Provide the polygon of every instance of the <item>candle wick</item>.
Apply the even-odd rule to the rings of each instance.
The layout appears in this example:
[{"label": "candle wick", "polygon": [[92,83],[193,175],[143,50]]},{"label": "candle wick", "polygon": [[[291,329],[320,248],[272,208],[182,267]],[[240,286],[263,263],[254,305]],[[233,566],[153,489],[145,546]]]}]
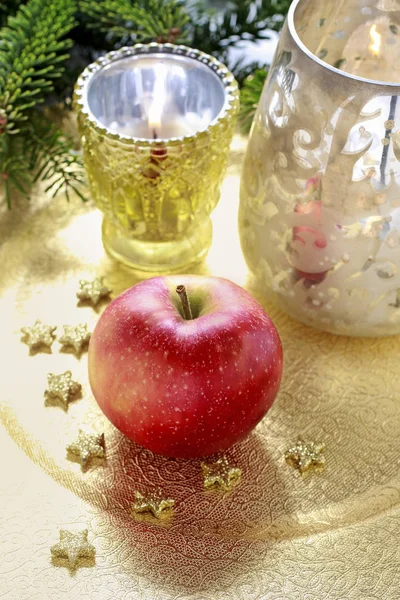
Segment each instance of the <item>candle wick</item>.
[{"label": "candle wick", "polygon": [[158,137],[157,131],[154,127],[153,132],[153,138],[155,141]]}]

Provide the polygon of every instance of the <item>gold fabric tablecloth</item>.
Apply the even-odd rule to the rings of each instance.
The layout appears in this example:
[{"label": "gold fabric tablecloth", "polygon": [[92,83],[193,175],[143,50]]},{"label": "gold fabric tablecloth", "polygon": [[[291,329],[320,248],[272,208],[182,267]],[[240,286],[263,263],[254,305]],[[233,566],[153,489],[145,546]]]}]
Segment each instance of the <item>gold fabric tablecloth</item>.
[{"label": "gold fabric tablecloth", "polygon": [[[239,485],[227,494],[203,491],[199,461],[168,460],[154,455],[128,441],[105,420],[92,397],[87,379],[87,354],[79,360],[73,354],[60,352],[56,341],[51,354],[29,355],[28,347],[21,342],[20,328],[38,319],[59,326],[86,322],[93,329],[101,309],[77,306],[76,294],[79,279],[103,274],[115,297],[142,277],[107,258],[101,244],[101,214],[92,206],[60,198],[53,202],[40,193],[30,201],[18,200],[11,212],[0,212],[0,321],[1,325],[0,434],[1,466],[0,489],[0,598],[10,600],[257,600],[350,600],[400,599],[400,485],[399,462],[400,432],[400,338],[374,340],[341,338],[308,329],[266,303],[244,264],[236,231],[240,168],[245,140],[236,137],[220,204],[214,212],[214,241],[207,259],[193,271],[227,277],[248,289],[264,305],[278,327],[284,345],[285,367],[281,390],[272,410],[246,441],[227,452],[229,460],[244,471]],[[58,529],[89,529],[89,540],[96,548],[95,566],[83,566],[71,574],[68,569],[52,564],[50,547],[58,541]],[[326,472],[304,479],[284,462],[284,451],[299,438],[326,442]],[[65,446],[75,438],[80,425],[105,434],[107,461],[82,473],[79,464],[67,460]],[[144,490],[158,484],[176,503],[173,518],[158,522],[147,516],[133,519],[129,511],[135,489]],[[57,407],[43,406],[47,372],[60,373],[68,369],[83,386],[83,399],[71,404],[67,413]]]}]

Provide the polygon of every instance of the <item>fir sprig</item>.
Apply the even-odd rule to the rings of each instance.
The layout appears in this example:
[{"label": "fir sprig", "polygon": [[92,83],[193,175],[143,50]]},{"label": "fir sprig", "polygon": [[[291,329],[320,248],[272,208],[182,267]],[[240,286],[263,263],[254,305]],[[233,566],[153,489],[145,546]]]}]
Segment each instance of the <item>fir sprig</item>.
[{"label": "fir sprig", "polygon": [[236,0],[229,9],[225,10],[221,16],[214,19],[205,11],[199,11],[194,23],[191,42],[193,46],[222,59],[226,58],[226,51],[230,46],[234,46],[244,39],[252,41],[260,39],[269,39],[268,30],[280,30],[284,17],[291,3],[291,0],[261,0],[257,2],[250,0]]},{"label": "fir sprig", "polygon": [[19,7],[23,0],[0,0],[0,28],[6,25],[8,18],[16,13]]},{"label": "fir sprig", "polygon": [[74,0],[30,0],[26,5],[22,4],[15,16],[9,16],[6,27],[0,30],[0,171],[5,190],[7,205],[11,206],[12,188],[16,189],[23,194],[28,195],[32,184],[39,180],[49,180],[47,191],[54,193],[63,190],[68,197],[71,188],[83,198],[78,186],[82,182],[83,171],[80,157],[73,150],[73,142],[64,136],[37,108],[54,88],[54,81],[63,74],[65,61],[68,56],[66,51],[73,43],[65,37],[75,25],[76,4]]},{"label": "fir sprig", "polygon": [[258,104],[268,72],[266,67],[263,69],[257,69],[245,79],[244,84],[241,90],[240,106],[239,119],[243,133],[247,133],[250,129]]},{"label": "fir sprig", "polygon": [[80,187],[85,183],[83,164],[80,153],[75,150],[75,140],[63,132],[42,113],[36,110],[31,113],[28,124],[24,128],[22,133],[15,135],[5,135],[1,137],[0,161],[7,205],[11,207],[12,194],[13,188],[19,191],[22,195],[29,196],[30,190],[33,184],[40,181],[47,182],[45,192],[50,193],[53,197],[60,192],[64,192],[68,201],[70,197],[70,192],[74,191],[84,202],[86,198]]},{"label": "fir sprig", "polygon": [[89,27],[99,29],[118,41],[121,45],[131,42],[156,41],[163,42],[183,42],[185,38],[185,28],[188,22],[189,18],[184,9],[182,2],[174,0],[143,0],[139,2],[128,0],[104,0],[100,3],[96,0],[80,0],[80,11],[91,18]]},{"label": "fir sprig", "polygon": [[53,197],[61,191],[65,193],[67,200],[71,200],[69,194],[73,190],[84,202],[86,198],[79,188],[85,181],[80,154],[74,149],[74,141],[71,137],[66,135],[54,125],[49,127],[49,121],[39,114],[31,120],[31,127],[25,143],[25,152],[29,165],[29,169],[33,176],[33,182],[44,181],[48,182],[45,192],[51,193]]},{"label": "fir sprig", "polygon": [[27,169],[26,159],[22,147],[22,140],[19,135],[9,139],[4,136],[6,143],[3,142],[2,152],[0,153],[1,167],[2,172],[1,177],[4,184],[5,195],[7,206],[10,210],[12,202],[12,192],[13,188],[17,189],[20,193],[26,196],[28,195],[31,183],[31,177]]},{"label": "fir sprig", "polygon": [[16,16],[10,16],[7,25],[0,31],[0,109],[7,120],[5,128],[7,133],[16,133],[22,121],[26,121],[28,117],[28,110],[39,103],[44,101],[45,97],[53,88],[54,79],[61,76],[63,72],[63,63],[68,56],[65,51],[72,45],[72,41],[63,37],[73,28],[76,6],[74,0],[31,0],[27,5],[21,5]]}]

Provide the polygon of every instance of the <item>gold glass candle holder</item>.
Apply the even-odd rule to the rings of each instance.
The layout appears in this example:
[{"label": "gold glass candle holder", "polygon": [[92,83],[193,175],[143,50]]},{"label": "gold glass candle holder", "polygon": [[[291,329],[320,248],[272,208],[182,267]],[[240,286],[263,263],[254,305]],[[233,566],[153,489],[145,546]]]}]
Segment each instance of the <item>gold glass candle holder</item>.
[{"label": "gold glass candle holder", "polygon": [[207,252],[212,240],[212,229],[210,214],[219,200],[221,183],[224,176],[229,148],[233,135],[239,100],[237,83],[228,69],[214,58],[199,51],[182,46],[155,43],[124,48],[106,55],[87,67],[78,80],[75,88],[74,105],[77,113],[90,192],[96,204],[104,213],[103,242],[107,251],[118,260],[137,269],[157,272],[179,270],[198,260]]},{"label": "gold glass candle holder", "polygon": [[243,170],[239,222],[242,247],[247,261],[262,287],[286,311],[303,322],[331,332],[347,335],[376,336],[400,333],[400,52],[400,4],[397,0],[295,0],[291,7],[254,121]]}]

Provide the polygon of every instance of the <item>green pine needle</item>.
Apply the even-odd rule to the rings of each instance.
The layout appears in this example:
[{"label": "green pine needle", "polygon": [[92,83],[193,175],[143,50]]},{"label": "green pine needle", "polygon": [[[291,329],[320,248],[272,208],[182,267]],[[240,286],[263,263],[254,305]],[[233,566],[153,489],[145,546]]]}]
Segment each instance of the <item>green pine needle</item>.
[{"label": "green pine needle", "polygon": [[51,161],[58,168],[63,186],[74,185],[81,175],[71,175],[68,170],[79,161],[70,154],[70,147],[60,133],[56,134],[53,127],[48,124],[38,132],[37,125],[39,118],[35,107],[44,101],[53,88],[55,80],[63,74],[64,68],[63,64],[68,56],[66,50],[72,46],[72,41],[65,37],[75,25],[76,0],[31,0],[26,4],[21,4],[15,16],[10,12],[6,26],[0,30],[0,173],[4,183],[7,205],[11,206],[12,189],[28,196],[31,185],[36,179],[37,161],[33,159],[33,152],[42,159],[47,151]]},{"label": "green pine needle", "polygon": [[0,0],[0,27],[5,26],[10,15],[14,15],[17,11],[20,5],[23,0]]},{"label": "green pine needle", "polygon": [[261,95],[268,72],[266,69],[258,69],[245,79],[243,87],[241,90],[241,100],[239,116],[239,121],[243,132],[247,133],[250,129]]},{"label": "green pine needle", "polygon": [[80,0],[80,11],[91,18],[90,27],[101,30],[124,43],[131,41],[137,42],[150,41],[163,41],[180,42],[184,41],[184,31],[189,19],[183,7],[182,2],[174,0],[148,0],[140,2],[132,2],[128,0],[104,0],[100,2],[96,0]]},{"label": "green pine needle", "polygon": [[42,115],[39,113],[31,119],[25,142],[25,152],[33,178],[33,183],[40,181],[47,181],[46,193],[51,193],[53,197],[63,191],[69,201],[69,190],[73,190],[83,201],[87,200],[86,196],[81,192],[80,187],[86,183],[81,155],[74,150],[74,139],[66,135]]},{"label": "green pine needle", "polygon": [[8,208],[11,208],[12,192],[15,189],[23,195],[29,197],[31,186],[37,182],[46,182],[45,192],[54,196],[62,192],[69,200],[69,192],[73,191],[84,201],[88,200],[81,188],[85,185],[85,175],[81,156],[74,148],[75,140],[61,132],[53,122],[49,120],[39,111],[35,111],[31,115],[28,123],[24,129],[23,135],[5,136],[1,138],[2,143],[0,150],[2,176]]},{"label": "green pine needle", "polygon": [[227,48],[238,45],[243,39],[253,41],[269,38],[267,30],[279,31],[282,25],[287,11],[292,0],[260,0],[256,3],[252,0],[235,0],[216,20],[206,11],[199,10],[193,23],[193,29],[191,39],[191,44],[196,47],[223,60],[226,55]]},{"label": "green pine needle", "polygon": [[74,25],[74,16],[76,8],[74,0],[31,0],[25,5],[21,5],[16,15],[8,18],[7,26],[0,31],[0,112],[7,118],[6,132],[15,134],[23,122],[27,120],[27,111],[39,103],[43,102],[46,96],[53,88],[54,79],[61,76],[63,72],[63,63],[68,56],[65,52],[73,43],[65,37]]}]

